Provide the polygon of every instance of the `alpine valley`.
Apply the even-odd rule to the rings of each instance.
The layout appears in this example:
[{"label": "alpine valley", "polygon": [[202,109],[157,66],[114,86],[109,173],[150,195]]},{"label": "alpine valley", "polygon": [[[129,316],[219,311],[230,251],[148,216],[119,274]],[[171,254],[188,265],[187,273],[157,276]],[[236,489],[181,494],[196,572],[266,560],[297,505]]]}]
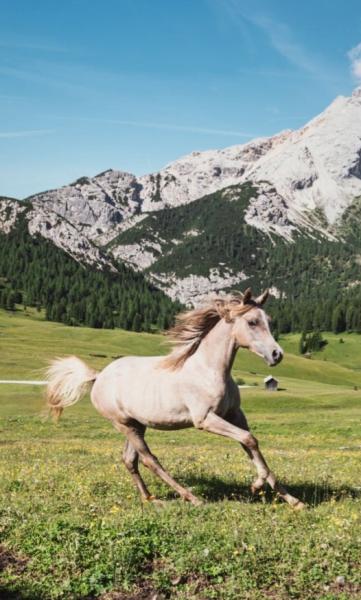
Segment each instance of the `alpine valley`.
[{"label": "alpine valley", "polygon": [[361,331],[361,87],[349,97],[339,97],[323,112],[300,129],[219,150],[192,153],[170,164],[159,172],[139,177],[125,172],[110,170],[91,177],[84,177],[59,189],[43,192],[22,200],[0,197],[0,302],[9,308],[17,300],[46,307],[48,318],[76,324],[90,321],[95,312],[93,325],[151,330],[153,326],[166,326],[181,303],[197,304],[213,291],[270,287],[273,298],[272,314],[278,331],[317,329]]}]

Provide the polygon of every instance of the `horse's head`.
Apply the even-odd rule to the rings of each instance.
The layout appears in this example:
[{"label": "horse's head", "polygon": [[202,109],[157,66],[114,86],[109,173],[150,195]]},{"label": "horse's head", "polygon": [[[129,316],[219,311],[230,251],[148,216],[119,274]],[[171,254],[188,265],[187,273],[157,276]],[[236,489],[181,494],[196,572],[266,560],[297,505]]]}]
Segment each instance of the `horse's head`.
[{"label": "horse's head", "polygon": [[253,300],[251,289],[247,289],[243,296],[241,306],[235,306],[234,311],[230,310],[230,314],[233,324],[232,334],[236,342],[239,347],[246,348],[264,359],[268,365],[273,366],[277,365],[283,358],[283,350],[275,340],[270,331],[269,322],[269,318],[265,312],[263,306],[268,297],[268,290]]}]

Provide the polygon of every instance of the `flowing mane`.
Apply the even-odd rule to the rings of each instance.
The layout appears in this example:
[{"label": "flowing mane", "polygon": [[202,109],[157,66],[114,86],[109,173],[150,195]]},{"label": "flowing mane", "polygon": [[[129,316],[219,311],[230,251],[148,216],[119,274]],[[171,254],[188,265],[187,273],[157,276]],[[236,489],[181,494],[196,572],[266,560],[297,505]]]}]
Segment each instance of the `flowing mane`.
[{"label": "flowing mane", "polygon": [[167,331],[167,336],[174,347],[171,353],[165,357],[160,366],[164,368],[175,370],[181,367],[189,357],[195,353],[201,342],[219,321],[224,318],[229,322],[236,316],[246,313],[251,308],[257,304],[252,298],[247,298],[240,293],[234,293],[226,296],[217,296],[212,298],[208,303],[201,307],[181,313],[176,318],[176,323],[174,327]]}]

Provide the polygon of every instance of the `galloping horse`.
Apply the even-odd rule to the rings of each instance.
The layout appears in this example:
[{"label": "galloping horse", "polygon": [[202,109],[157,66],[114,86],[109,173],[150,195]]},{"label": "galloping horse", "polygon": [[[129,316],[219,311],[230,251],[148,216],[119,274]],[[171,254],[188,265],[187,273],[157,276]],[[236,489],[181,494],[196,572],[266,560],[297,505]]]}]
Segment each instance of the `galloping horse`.
[{"label": "galloping horse", "polygon": [[169,430],[193,427],[230,438],[240,443],[254,464],[258,475],[250,488],[254,494],[267,482],[284,500],[298,510],[305,505],[286,491],[270,470],[259,448],[258,442],[249,429],[246,418],[240,407],[240,396],[238,387],[231,376],[231,370],[238,348],[246,348],[263,358],[270,367],[277,364],[283,359],[283,351],[271,335],[267,316],[263,309],[269,291],[254,299],[249,288],[245,293],[215,298],[203,307],[188,311],[178,316],[176,325],[170,332],[175,346],[168,356],[146,357],[126,357],[116,360],[98,373],[74,356],[53,361],[47,371],[47,403],[53,415],[59,418],[64,407],[75,404],[92,384],[91,400],[96,409],[113,423],[116,429],[126,436],[123,459],[144,501],[153,499],[138,470],[139,461],[172,487],[185,500],[198,505],[201,501],[173,479],[151,452],[144,438],[146,427]]}]

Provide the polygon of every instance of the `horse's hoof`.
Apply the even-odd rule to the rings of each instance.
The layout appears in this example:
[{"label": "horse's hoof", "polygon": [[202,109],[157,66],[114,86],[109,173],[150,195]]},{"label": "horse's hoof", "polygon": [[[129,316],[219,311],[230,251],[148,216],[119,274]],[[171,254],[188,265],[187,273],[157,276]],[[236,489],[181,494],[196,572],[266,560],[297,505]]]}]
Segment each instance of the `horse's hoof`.
[{"label": "horse's hoof", "polygon": [[156,507],[163,508],[166,506],[166,502],[158,499],[154,499],[153,501],[152,499],[152,504],[156,506]]},{"label": "horse's hoof", "polygon": [[254,496],[260,493],[262,489],[263,486],[261,485],[252,484],[250,487],[251,494]]},{"label": "horse's hoof", "polygon": [[183,497],[183,500],[190,503],[195,506],[199,506],[203,505],[203,501],[200,499],[192,495],[188,495]]},{"label": "horse's hoof", "polygon": [[153,505],[162,507],[165,506],[165,502],[161,500],[160,500],[153,495],[152,495],[145,499],[146,504],[147,503],[151,503]]},{"label": "horse's hoof", "polygon": [[205,503],[200,499],[195,497],[195,498],[191,500],[192,504],[195,506],[201,506]]},{"label": "horse's hoof", "polygon": [[293,509],[298,511],[303,510],[307,508],[307,505],[305,504],[301,501],[297,501],[297,503],[293,505]]},{"label": "horse's hoof", "polygon": [[152,495],[150,495],[146,497],[143,497],[143,500],[146,502],[152,502],[156,500],[156,496]]}]

